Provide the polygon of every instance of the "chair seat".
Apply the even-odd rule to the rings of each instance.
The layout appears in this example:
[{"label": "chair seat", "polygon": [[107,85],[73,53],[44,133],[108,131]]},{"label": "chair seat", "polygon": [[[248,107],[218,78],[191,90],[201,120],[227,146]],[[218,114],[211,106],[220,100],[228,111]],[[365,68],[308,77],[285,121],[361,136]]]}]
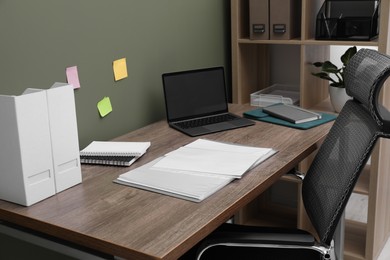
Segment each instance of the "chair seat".
[{"label": "chair seat", "polygon": [[[211,235],[207,238],[207,242],[203,243],[197,253],[201,255],[199,259],[205,260],[210,259],[262,259],[270,260],[291,259],[309,259],[313,260],[318,259],[322,259],[322,254],[312,248],[316,243],[314,237],[309,233],[305,231],[297,229],[292,229],[268,227],[249,226],[229,224],[224,224]],[[279,249],[284,247],[284,251]],[[203,250],[205,251],[200,254]]]},{"label": "chair seat", "polygon": [[265,227],[253,226],[230,224],[223,224],[208,238],[215,243],[223,243],[228,241],[230,243],[248,243],[276,244],[285,244],[292,245],[311,246],[315,245],[315,238],[309,233],[303,230],[296,229],[292,229],[276,227]]}]

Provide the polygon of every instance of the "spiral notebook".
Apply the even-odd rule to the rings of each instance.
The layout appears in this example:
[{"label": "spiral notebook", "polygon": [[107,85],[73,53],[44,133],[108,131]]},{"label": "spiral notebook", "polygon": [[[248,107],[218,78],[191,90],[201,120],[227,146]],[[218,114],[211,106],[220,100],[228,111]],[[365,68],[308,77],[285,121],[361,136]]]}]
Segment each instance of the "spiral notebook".
[{"label": "spiral notebook", "polygon": [[125,166],[129,166],[145,153],[150,146],[150,142],[125,142],[103,141],[94,141],[87,146],[87,147],[80,151],[80,162],[86,164],[99,164],[106,165]]}]

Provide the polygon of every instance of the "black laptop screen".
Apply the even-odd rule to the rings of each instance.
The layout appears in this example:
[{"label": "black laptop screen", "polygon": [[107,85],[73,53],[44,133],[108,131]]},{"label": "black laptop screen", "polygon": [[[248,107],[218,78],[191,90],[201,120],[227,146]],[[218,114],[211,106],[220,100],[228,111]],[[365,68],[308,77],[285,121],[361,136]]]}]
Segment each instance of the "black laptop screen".
[{"label": "black laptop screen", "polygon": [[162,74],[163,80],[165,100],[167,115],[168,122],[188,119],[193,117],[210,115],[219,112],[228,112],[223,66],[217,68],[213,68],[189,71],[169,73]]}]

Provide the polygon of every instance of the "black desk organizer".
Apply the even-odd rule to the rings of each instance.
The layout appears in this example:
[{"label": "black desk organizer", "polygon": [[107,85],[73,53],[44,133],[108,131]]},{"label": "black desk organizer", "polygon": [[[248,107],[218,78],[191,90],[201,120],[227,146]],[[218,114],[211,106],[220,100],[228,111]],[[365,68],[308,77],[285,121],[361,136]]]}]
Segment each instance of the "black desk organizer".
[{"label": "black desk organizer", "polygon": [[323,4],[317,15],[316,24],[316,32],[315,39],[320,40],[343,40],[362,41],[374,39],[378,36],[378,18],[379,0],[326,0]]}]

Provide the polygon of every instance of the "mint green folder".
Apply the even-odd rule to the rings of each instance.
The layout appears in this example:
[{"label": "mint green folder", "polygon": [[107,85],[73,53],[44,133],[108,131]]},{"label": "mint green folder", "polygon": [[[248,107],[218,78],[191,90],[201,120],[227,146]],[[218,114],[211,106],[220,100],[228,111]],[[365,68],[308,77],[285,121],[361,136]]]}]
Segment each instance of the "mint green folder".
[{"label": "mint green folder", "polygon": [[329,122],[336,119],[337,116],[332,114],[322,113],[318,113],[321,114],[321,119],[316,120],[308,122],[296,124],[271,116],[264,112],[263,112],[261,108],[256,108],[256,109],[248,111],[243,113],[244,117],[254,120],[256,120],[271,123],[285,126],[304,130],[307,129]]}]

